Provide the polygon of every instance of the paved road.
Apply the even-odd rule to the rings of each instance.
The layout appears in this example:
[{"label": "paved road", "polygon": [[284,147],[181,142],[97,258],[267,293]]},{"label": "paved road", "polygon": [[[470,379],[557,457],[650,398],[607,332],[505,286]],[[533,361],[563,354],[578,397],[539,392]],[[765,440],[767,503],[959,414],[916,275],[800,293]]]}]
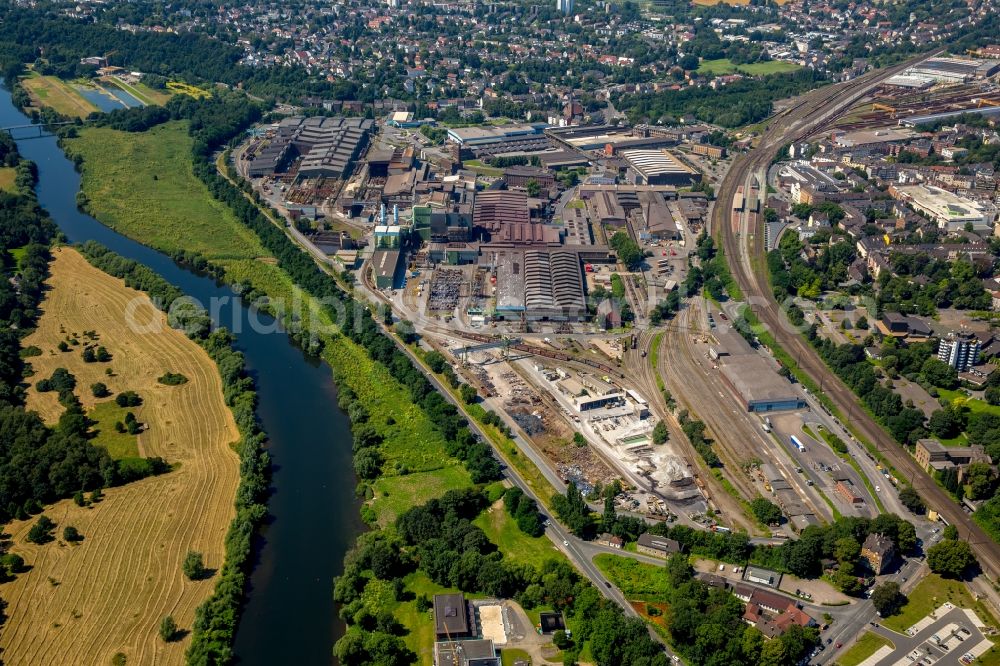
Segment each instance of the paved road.
[{"label": "paved road", "polygon": [[748,184],[752,178],[763,180],[768,166],[782,146],[793,140],[807,137],[872,90],[884,79],[911,65],[914,60],[845,83],[820,89],[802,96],[799,101],[775,119],[754,151],[736,158],[728,175],[719,188],[719,199],[712,216],[713,230],[720,235],[735,279],[741,287],[758,319],[766,326],[777,341],[797,362],[802,371],[823,387],[826,395],[862,437],[872,442],[900,473],[910,480],[929,505],[959,529],[962,538],[970,542],[983,569],[995,577],[1000,571],[1000,548],[916,463],[859,405],[854,393],[834,375],[800,333],[792,328],[774,298],[766,276],[756,266],[765,266],[763,236],[759,229],[734,229],[730,218],[736,187]]}]

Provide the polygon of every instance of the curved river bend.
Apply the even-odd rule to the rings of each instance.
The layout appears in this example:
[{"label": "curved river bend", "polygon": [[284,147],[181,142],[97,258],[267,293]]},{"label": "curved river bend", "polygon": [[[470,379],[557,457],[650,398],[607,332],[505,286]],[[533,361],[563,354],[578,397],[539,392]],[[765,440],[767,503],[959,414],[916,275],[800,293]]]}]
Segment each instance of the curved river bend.
[{"label": "curved river bend", "polygon": [[[232,289],[178,266],[169,257],[118,234],[77,209],[75,199],[81,179],[52,136],[37,137],[35,129],[14,131],[20,154],[38,165],[39,179],[36,191],[40,202],[72,243],[95,240],[119,254],[144,264],[205,305],[221,303],[223,307],[209,308],[216,322],[237,333],[236,347],[245,354],[247,365],[257,383],[260,419],[269,437],[269,449],[274,463],[268,522],[258,540],[255,567],[234,647],[241,664],[324,664],[332,662],[332,645],[342,630],[332,598],[332,579],[339,573],[344,554],[361,528],[351,461],[351,436],[347,417],[336,407],[336,390],[329,367],[292,345],[287,336],[276,331],[273,320],[240,304]],[[0,87],[0,128],[31,123],[12,103],[9,91]]]}]

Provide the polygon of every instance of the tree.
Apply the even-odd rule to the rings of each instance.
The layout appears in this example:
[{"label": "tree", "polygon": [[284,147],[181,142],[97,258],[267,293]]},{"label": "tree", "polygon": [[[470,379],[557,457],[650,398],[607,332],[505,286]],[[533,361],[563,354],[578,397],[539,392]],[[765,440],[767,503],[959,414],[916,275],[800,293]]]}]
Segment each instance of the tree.
[{"label": "tree", "polygon": [[566,634],[565,630],[557,630],[553,633],[552,642],[559,650],[564,650],[568,648],[572,645],[572,642]]},{"label": "tree", "polygon": [[203,560],[202,553],[194,551],[188,551],[182,565],[182,570],[185,576],[190,580],[199,580],[205,575],[206,571]]},{"label": "tree", "polygon": [[116,403],[119,407],[132,407],[139,406],[143,403],[141,397],[133,391],[125,391],[118,394],[115,399]]},{"label": "tree", "polygon": [[643,251],[635,241],[624,231],[618,231],[612,237],[609,242],[612,248],[616,251],[618,258],[628,269],[633,271],[638,269],[644,260],[645,255]]},{"label": "tree", "polygon": [[365,448],[355,455],[354,462],[355,473],[362,479],[374,479],[379,475],[383,461],[381,454],[376,449],[370,448]]},{"label": "tree", "polygon": [[464,403],[468,404],[472,404],[476,401],[478,394],[475,388],[467,384],[460,385],[460,394]]},{"label": "tree", "polygon": [[103,398],[109,396],[111,393],[106,384],[100,382],[96,382],[90,386],[93,396],[96,398]]},{"label": "tree", "polygon": [[973,565],[976,561],[968,542],[956,540],[944,540],[927,549],[927,562],[931,570],[947,578],[961,578],[967,569]]},{"label": "tree", "polygon": [[944,529],[942,535],[943,539],[952,541],[957,540],[959,536],[957,528],[955,525],[947,525]]},{"label": "tree", "polygon": [[929,357],[923,364],[921,368],[921,373],[926,381],[936,387],[948,389],[952,389],[956,387],[958,383],[958,378],[956,369],[934,357]]},{"label": "tree", "polygon": [[846,536],[835,541],[833,552],[834,557],[838,562],[850,564],[852,568],[856,563],[860,554],[861,547],[858,541],[854,537]]},{"label": "tree", "polygon": [[39,518],[29,531],[26,538],[29,542],[41,545],[53,540],[52,533],[56,525],[52,520],[43,514]]},{"label": "tree", "polygon": [[957,435],[961,428],[961,422],[960,418],[950,406],[945,408],[936,410],[931,414],[928,423],[929,428],[934,435],[940,438],[947,439],[951,438]]},{"label": "tree", "polygon": [[172,616],[168,615],[162,619],[159,629],[159,635],[164,642],[171,642],[176,639],[178,632],[177,626]]},{"label": "tree", "polygon": [[661,445],[667,442],[669,438],[669,434],[666,425],[663,421],[659,421],[652,431],[652,439],[654,444]]},{"label": "tree", "polygon": [[779,507],[765,498],[757,497],[750,504],[750,508],[757,520],[766,525],[780,524],[782,517],[782,513]]},{"label": "tree", "polygon": [[536,197],[540,194],[541,190],[541,186],[536,179],[533,178],[528,180],[525,187],[526,187],[527,194],[531,197]]},{"label": "tree", "polygon": [[7,572],[9,576],[18,573],[24,570],[25,563],[22,557],[16,554],[8,553],[0,557],[0,564]]},{"label": "tree", "polygon": [[77,529],[73,526],[66,526],[63,531],[63,540],[69,542],[77,542],[82,540],[83,538]]},{"label": "tree", "polygon": [[924,512],[926,505],[915,489],[911,486],[906,486],[900,491],[899,496],[900,502],[912,512],[916,514],[920,514]]},{"label": "tree", "polygon": [[971,463],[966,470],[965,487],[965,495],[971,499],[975,500],[980,499],[985,499],[992,496],[996,479],[992,466],[987,463]]},{"label": "tree", "polygon": [[899,583],[889,581],[881,584],[875,587],[871,595],[871,601],[881,617],[887,617],[894,614],[907,600],[905,596],[901,593]]},{"label": "tree", "polygon": [[583,434],[579,432],[574,432],[573,441],[574,445],[578,447],[582,447],[586,446],[587,441]]}]

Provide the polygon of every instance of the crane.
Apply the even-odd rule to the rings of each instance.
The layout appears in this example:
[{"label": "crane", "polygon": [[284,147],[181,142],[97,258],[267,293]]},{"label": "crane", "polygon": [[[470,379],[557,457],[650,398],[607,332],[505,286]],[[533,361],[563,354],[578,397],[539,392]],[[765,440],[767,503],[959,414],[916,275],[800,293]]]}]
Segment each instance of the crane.
[{"label": "crane", "polygon": [[117,53],[117,49],[108,52],[103,55],[104,65],[105,68],[109,67],[108,66],[108,57]]}]

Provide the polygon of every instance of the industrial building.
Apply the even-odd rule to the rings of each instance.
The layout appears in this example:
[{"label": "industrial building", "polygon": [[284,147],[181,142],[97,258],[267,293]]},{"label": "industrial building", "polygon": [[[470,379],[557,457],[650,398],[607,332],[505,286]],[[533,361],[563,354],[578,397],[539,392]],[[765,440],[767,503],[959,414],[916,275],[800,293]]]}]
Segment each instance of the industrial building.
[{"label": "industrial building", "polygon": [[586,318],[587,312],[579,253],[555,249],[544,249],[484,248],[481,262],[492,268],[496,281],[496,317],[501,318],[524,318],[530,320],[576,321]]},{"label": "industrial building", "polygon": [[374,275],[375,284],[378,289],[386,289],[399,288],[402,270],[401,252],[398,250],[386,250],[376,250],[371,259],[371,264]]},{"label": "industrial building", "polygon": [[546,134],[560,144],[572,150],[583,151],[601,151],[610,156],[623,150],[645,148],[649,149],[673,146],[679,144],[676,136],[655,135],[616,125],[580,126],[547,129]]},{"label": "industrial building", "polygon": [[509,187],[525,188],[532,181],[536,182],[541,189],[545,190],[554,186],[555,182],[553,174],[547,170],[532,166],[512,166],[504,170],[503,178]]},{"label": "industrial building", "polygon": [[701,181],[701,174],[684,164],[681,160],[665,150],[627,150],[620,153],[628,165],[628,178],[637,185],[688,185]]},{"label": "industrial building", "polygon": [[293,131],[292,143],[303,157],[298,171],[305,178],[322,176],[329,177],[342,177],[349,169],[367,146],[368,137],[373,125],[373,120],[363,118],[321,117],[304,118],[294,117],[284,119],[279,126],[279,132]]},{"label": "industrial building", "polygon": [[498,232],[504,225],[513,224],[526,224],[530,222],[530,217],[527,194],[519,191],[497,190],[486,190],[476,194],[473,210],[473,226],[480,227],[489,232]]},{"label": "industrial building", "polygon": [[514,124],[498,126],[478,126],[448,129],[448,140],[476,157],[489,156],[504,153],[544,151],[552,147],[549,140],[543,133],[543,129],[547,127],[547,123],[533,123],[529,124]]},{"label": "industrial building", "polygon": [[756,354],[745,354],[736,356],[726,356],[719,359],[722,377],[743,403],[748,412],[766,412],[798,409],[806,406],[806,402],[795,390],[792,384],[777,373],[768,361]]},{"label": "industrial building", "polygon": [[995,204],[972,200],[934,186],[921,184],[910,186],[896,186],[890,189],[890,193],[911,206],[916,210],[924,213],[937,223],[939,228],[952,232],[964,230],[966,223],[971,223],[973,231],[983,231],[992,232],[994,224],[997,220],[998,210]]},{"label": "industrial building", "polygon": [[966,331],[961,332],[952,332],[946,337],[939,340],[938,353],[938,359],[954,368],[959,372],[966,372],[973,366],[977,364],[981,348],[981,344],[975,335]]},{"label": "industrial building", "polygon": [[930,59],[905,71],[906,75],[929,78],[940,83],[962,83],[974,79],[981,79],[994,75],[1000,68],[1000,61],[959,58],[940,57]]}]

